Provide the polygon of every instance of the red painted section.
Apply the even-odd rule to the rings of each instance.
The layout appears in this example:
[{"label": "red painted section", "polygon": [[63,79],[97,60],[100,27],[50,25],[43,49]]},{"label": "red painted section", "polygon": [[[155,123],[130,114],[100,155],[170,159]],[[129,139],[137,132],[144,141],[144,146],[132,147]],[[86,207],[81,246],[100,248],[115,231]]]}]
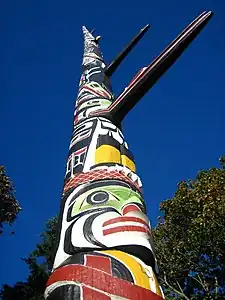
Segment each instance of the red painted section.
[{"label": "red painted section", "polygon": [[89,255],[85,255],[86,261],[85,265],[92,268],[96,268],[97,269],[105,272],[112,275],[111,268],[111,259],[107,257],[99,256]]},{"label": "red painted section", "polygon": [[88,147],[84,147],[80,149],[73,153],[75,155],[79,155],[85,152],[86,152],[87,148]]},{"label": "red painted section", "polygon": [[142,73],[143,73],[146,68],[147,67],[142,67],[144,68],[140,69],[131,81],[128,86],[128,88],[132,86],[132,85],[136,80],[137,79],[139,78]]},{"label": "red painted section", "polygon": [[99,92],[100,91],[96,91],[96,89],[94,89],[86,85],[84,85],[83,88],[83,90],[87,89],[88,90],[94,94],[101,97],[104,96],[109,100],[110,100],[109,96],[106,92],[105,93],[103,89]]},{"label": "red painted section", "polygon": [[126,205],[123,209],[122,214],[123,212],[123,215],[127,214],[128,212],[137,211],[141,211],[141,210],[137,205],[133,204],[130,204]]},{"label": "red painted section", "polygon": [[111,297],[108,296],[100,292],[84,286],[82,287],[83,291],[83,299],[88,300],[92,300],[96,299],[101,300],[111,300]]},{"label": "red painted section", "polygon": [[[97,180],[112,179],[116,179],[127,182],[133,186],[135,186],[141,193],[142,191],[140,187],[139,187],[137,183],[133,182],[130,178],[123,173],[115,171],[101,170],[93,170],[93,171],[82,173],[75,174],[73,178],[69,179],[65,184],[64,188],[64,192],[79,185],[87,182],[91,182]],[[128,207],[130,207],[132,211],[139,211],[141,210],[138,206],[129,204],[123,208],[126,210],[126,214],[129,211]]]},{"label": "red painted section", "polygon": [[131,216],[122,216],[124,217],[119,217],[105,221],[103,224],[103,226],[105,226],[113,224],[120,222],[126,222],[128,221],[140,223],[145,225],[149,228],[148,222],[147,224],[146,221],[140,218],[135,217]]},{"label": "red painted section", "polygon": [[96,289],[101,290],[112,295],[116,295],[122,297],[133,300],[162,300],[163,298],[157,295],[151,291],[147,289],[137,286],[127,281],[119,279],[99,270],[90,268],[86,266],[78,265],[69,265],[58,269],[51,274],[49,279],[47,283],[47,286],[59,281],[75,281],[80,283],[84,285],[88,285]]},{"label": "red painted section", "polygon": [[[78,121],[78,116],[76,116],[74,120],[74,124],[76,124]],[[75,115],[76,115],[76,114],[75,113]]]},{"label": "red painted section", "polygon": [[107,235],[115,233],[127,231],[128,232],[134,231],[137,232],[142,232],[150,234],[150,231],[147,229],[143,227],[137,226],[116,226],[118,227],[103,230],[103,234],[104,236]]}]

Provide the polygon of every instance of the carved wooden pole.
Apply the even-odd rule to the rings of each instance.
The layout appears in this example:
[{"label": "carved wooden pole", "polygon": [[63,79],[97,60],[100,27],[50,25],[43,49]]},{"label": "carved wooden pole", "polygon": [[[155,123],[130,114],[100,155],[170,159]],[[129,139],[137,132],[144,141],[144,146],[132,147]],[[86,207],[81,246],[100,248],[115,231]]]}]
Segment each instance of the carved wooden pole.
[{"label": "carved wooden pole", "polygon": [[83,71],[80,81],[74,116],[74,128],[69,148],[64,187],[60,211],[57,248],[53,270],[48,280],[45,295],[46,300],[113,299],[148,299],[155,300],[163,298],[163,294],[157,280],[157,266],[153,248],[150,225],[146,212],[141,181],[136,172],[135,162],[121,131],[121,123],[124,117],[176,60],[211,18],[212,12],[204,12],[193,22],[148,66],[141,69],[121,95],[115,98],[113,94],[109,78],[132,48],[141,38],[148,29],[148,25],[144,28],[140,32],[117,58],[107,67],[104,63],[98,44],[100,36],[96,38],[83,26],[84,42]]}]

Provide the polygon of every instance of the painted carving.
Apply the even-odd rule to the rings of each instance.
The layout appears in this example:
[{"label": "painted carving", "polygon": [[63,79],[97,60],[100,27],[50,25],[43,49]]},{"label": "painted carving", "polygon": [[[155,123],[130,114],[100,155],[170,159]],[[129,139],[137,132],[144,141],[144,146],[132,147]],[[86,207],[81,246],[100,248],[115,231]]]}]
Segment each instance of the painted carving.
[{"label": "painted carving", "polygon": [[147,216],[141,181],[137,174],[134,158],[121,131],[121,123],[124,117],[129,111],[178,57],[190,43],[211,17],[211,11],[202,14],[181,33],[151,65],[143,67],[119,97],[115,98],[110,82],[110,77],[119,64],[147,30],[149,26],[144,27],[122,53],[107,67],[104,63],[103,58],[98,45],[99,37],[96,38],[83,26],[84,42],[83,71],[80,81],[74,116],[74,126],[69,149],[59,221],[57,248],[53,269],[48,281],[45,296],[46,300],[115,299],[163,299],[163,293],[157,281],[158,268],[154,252],[150,223]]}]

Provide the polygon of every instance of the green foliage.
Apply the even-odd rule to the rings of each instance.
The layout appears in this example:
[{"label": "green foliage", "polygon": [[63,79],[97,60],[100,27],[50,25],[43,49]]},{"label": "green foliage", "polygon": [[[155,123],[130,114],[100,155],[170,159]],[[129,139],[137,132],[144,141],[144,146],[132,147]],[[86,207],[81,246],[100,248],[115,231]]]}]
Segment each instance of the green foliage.
[{"label": "green foliage", "polygon": [[30,254],[29,258],[35,262],[37,264],[40,259],[44,262],[40,265],[45,269],[46,273],[51,271],[54,259],[55,251],[54,253],[56,238],[57,227],[58,221],[58,217],[56,217],[49,219],[48,222],[47,221],[44,232],[40,234],[41,240],[41,242],[37,245],[35,250]]},{"label": "green foliage", "polygon": [[19,204],[14,195],[15,190],[10,179],[6,174],[4,166],[0,166],[0,234],[2,234],[3,230],[3,223],[6,223],[10,225],[14,222],[18,213],[21,209],[19,206]]},{"label": "green foliage", "polygon": [[6,284],[4,284],[0,293],[0,299],[3,300],[44,300],[43,296],[47,279],[51,270],[53,262],[54,252],[54,248],[56,237],[57,217],[50,219],[47,223],[44,232],[40,235],[41,239],[40,243],[36,247],[36,248],[28,257],[23,259],[29,268],[29,274],[25,282],[17,282],[14,286],[10,286]]},{"label": "green foliage", "polygon": [[223,168],[213,168],[206,171],[200,171],[195,180],[180,182],[174,197],[161,203],[160,210],[164,212],[164,216],[153,231],[157,259],[159,263],[159,268],[161,272],[160,280],[165,290],[166,295],[170,295],[175,291],[174,298],[176,294],[186,299],[223,299],[223,290],[225,286],[225,213],[225,171],[224,167],[225,157],[219,159]]}]

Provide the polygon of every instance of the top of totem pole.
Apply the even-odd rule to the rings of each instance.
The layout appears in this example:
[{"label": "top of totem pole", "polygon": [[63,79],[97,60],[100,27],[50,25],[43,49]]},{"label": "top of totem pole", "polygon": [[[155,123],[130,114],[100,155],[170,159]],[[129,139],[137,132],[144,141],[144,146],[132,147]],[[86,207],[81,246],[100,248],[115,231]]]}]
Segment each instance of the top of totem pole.
[{"label": "top of totem pole", "polygon": [[84,50],[83,61],[83,65],[86,65],[90,63],[94,63],[97,59],[98,60],[103,62],[103,58],[102,54],[98,45],[98,40],[100,39],[100,35],[95,38],[91,32],[84,26],[82,26],[83,35],[84,39]]}]

